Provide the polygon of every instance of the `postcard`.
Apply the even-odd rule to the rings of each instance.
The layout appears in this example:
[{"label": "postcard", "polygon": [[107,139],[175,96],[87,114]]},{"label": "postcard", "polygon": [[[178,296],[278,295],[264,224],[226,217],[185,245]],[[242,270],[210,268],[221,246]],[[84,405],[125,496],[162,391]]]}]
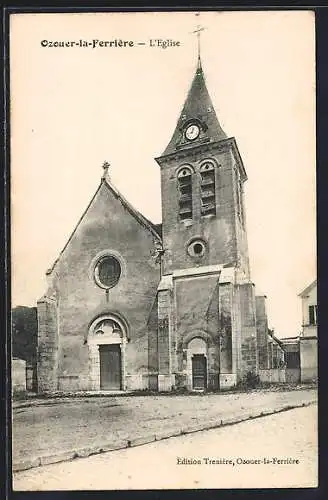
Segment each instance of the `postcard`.
[{"label": "postcard", "polygon": [[13,489],[17,491],[278,488],[314,488],[318,486],[317,387],[317,315],[315,157],[315,20],[313,11],[242,11],[20,13],[10,14],[11,233],[12,265],[12,436]]}]

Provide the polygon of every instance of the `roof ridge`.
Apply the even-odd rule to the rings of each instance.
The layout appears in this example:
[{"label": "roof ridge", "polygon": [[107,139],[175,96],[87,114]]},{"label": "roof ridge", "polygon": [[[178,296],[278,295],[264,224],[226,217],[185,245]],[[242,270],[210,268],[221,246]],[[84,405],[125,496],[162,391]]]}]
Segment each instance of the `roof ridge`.
[{"label": "roof ridge", "polygon": [[153,226],[153,223],[149,220],[135,208],[133,206],[120,192],[111,182],[107,176],[101,180],[114,194],[129,211],[135,218],[155,236],[161,241],[162,241],[161,237]]},{"label": "roof ridge", "polygon": [[302,296],[312,289],[317,282],[317,278],[312,282],[311,283],[311,284],[304,288],[298,295],[298,296]]},{"label": "roof ridge", "polygon": [[152,227],[152,223],[145,218],[139,211],[137,211],[109,180],[108,177],[103,177],[98,187],[74,228],[61,251],[59,252],[58,256],[50,267],[47,269],[46,274],[47,275],[51,274],[59,260],[69,244],[73,237],[76,231],[90,207],[98,193],[102,185],[105,184],[107,188],[111,190],[114,194],[136,219],[156,237],[161,241],[163,240],[154,227]]}]

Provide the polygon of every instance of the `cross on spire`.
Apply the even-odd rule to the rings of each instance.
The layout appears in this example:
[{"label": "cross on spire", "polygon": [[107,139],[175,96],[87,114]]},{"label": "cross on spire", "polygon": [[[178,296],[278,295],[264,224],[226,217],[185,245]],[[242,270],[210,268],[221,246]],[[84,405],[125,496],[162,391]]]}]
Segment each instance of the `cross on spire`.
[{"label": "cross on spire", "polygon": [[103,165],[102,166],[103,170],[104,170],[102,178],[104,179],[107,178],[108,174],[108,172],[110,165],[107,161],[104,161]]},{"label": "cross on spire", "polygon": [[[200,37],[201,31],[204,31],[205,29],[204,27],[199,24],[198,24],[195,30],[190,33],[195,34],[196,34],[197,38],[197,44],[198,62],[198,69],[201,69],[201,52]],[[199,12],[194,15],[198,17],[200,14]]]}]

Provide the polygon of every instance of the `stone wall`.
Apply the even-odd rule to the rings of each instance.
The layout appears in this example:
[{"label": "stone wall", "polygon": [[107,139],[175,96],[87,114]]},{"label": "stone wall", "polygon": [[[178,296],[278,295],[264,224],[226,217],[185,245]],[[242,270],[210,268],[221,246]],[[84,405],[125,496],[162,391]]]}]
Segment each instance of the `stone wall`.
[{"label": "stone wall", "polygon": [[232,331],[232,295],[233,291],[232,289],[233,285],[229,283],[219,285],[219,324],[220,346],[220,356],[219,365],[220,374],[229,374],[233,372],[233,354]]},{"label": "stone wall", "polygon": [[284,369],[269,369],[267,370],[259,370],[259,375],[261,382],[274,383],[285,383],[286,381],[286,370]]},{"label": "stone wall", "polygon": [[12,375],[11,379],[12,383],[12,391],[15,395],[15,393],[25,392],[26,390],[26,361],[21,359],[13,358],[11,363]]},{"label": "stone wall", "polygon": [[148,327],[148,371],[149,375],[154,375],[157,381],[158,369],[158,298],[156,293],[149,316],[147,325]]},{"label": "stone wall", "polygon": [[285,373],[286,371],[286,382],[289,383],[296,383],[300,382],[300,368],[286,368]]},{"label": "stone wall", "polygon": [[268,349],[268,323],[266,309],[266,296],[255,296],[256,304],[256,321],[257,339],[257,343],[259,363],[259,369],[264,370],[269,368]]},{"label": "stone wall", "polygon": [[158,292],[158,323],[157,327],[158,333],[158,390],[163,391],[168,391],[172,389],[171,367],[170,338],[170,313],[171,311],[170,290],[162,290]]},{"label": "stone wall", "polygon": [[238,378],[241,378],[249,372],[258,373],[258,360],[257,341],[256,318],[256,312],[254,288],[253,283],[247,283],[236,286],[236,313],[239,317],[240,327],[240,331],[239,333],[241,342],[240,363],[237,369]]},{"label": "stone wall", "polygon": [[37,378],[38,392],[47,392],[56,391],[58,388],[58,346],[59,342],[58,337],[58,314],[56,300],[44,296],[37,304],[38,314],[38,335],[37,358]]}]

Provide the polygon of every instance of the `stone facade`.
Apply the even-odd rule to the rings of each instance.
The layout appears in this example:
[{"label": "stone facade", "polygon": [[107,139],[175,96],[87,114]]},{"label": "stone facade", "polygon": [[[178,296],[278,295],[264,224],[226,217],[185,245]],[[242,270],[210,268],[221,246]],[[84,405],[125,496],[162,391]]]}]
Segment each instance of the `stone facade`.
[{"label": "stone facade", "polygon": [[257,339],[259,362],[259,370],[265,370],[269,368],[269,361],[268,338],[268,323],[266,309],[266,296],[256,296],[256,315],[257,335]]},{"label": "stone facade", "polygon": [[58,367],[59,343],[58,320],[58,309],[56,299],[48,296],[45,296],[38,301],[38,348],[37,357],[38,391],[41,392],[47,392],[56,391],[58,388]]},{"label": "stone facade", "polygon": [[145,389],[168,391],[176,388],[217,390],[233,386],[249,372],[257,374],[260,370],[269,368],[269,348],[266,312],[262,297],[255,297],[255,288],[250,276],[244,198],[244,186],[247,176],[235,139],[226,135],[220,126],[207,91],[200,61],[191,88],[171,140],[163,155],[156,159],[161,171],[162,225],[154,225],[133,208],[116,189],[109,178],[107,165],[99,188],[56,262],[48,272],[49,288],[38,304],[39,331],[38,342],[38,391],[130,390]]},{"label": "stone facade", "polygon": [[[161,239],[148,222],[131,214],[130,207],[121,200],[109,180],[103,179],[97,192],[86,212],[57,261],[49,272],[50,284],[47,295],[38,302],[39,324],[38,385],[39,391],[68,390],[92,390],[99,389],[99,380],[95,380],[93,365],[99,361],[96,345],[89,341],[93,323],[110,315],[123,325],[122,329],[124,338],[124,380],[122,379],[122,389],[131,389],[137,387],[148,386],[148,317],[155,297],[160,276],[160,269],[151,254],[154,248],[154,239]],[[106,289],[99,287],[94,278],[95,265],[102,256],[107,254],[115,255],[121,264],[121,276],[119,282],[114,288]]]}]

